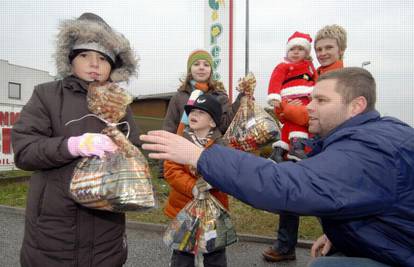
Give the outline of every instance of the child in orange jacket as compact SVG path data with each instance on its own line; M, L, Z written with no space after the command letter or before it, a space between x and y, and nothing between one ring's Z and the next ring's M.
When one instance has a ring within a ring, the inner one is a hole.
M277 162L284 161L284 156L287 152L287 158L295 161L299 161L306 157L305 150L304 140L309 138L307 127L307 118L294 116L289 110L289 102L296 101L301 105L306 106L309 102L309 97L317 78L317 74L309 55L312 40L310 35L298 32L296 32L288 38L287 47L287 54L283 62L277 65L272 74L269 84L267 101L270 105L274 107L276 115L283 125L282 130L281 139L273 144L274 152L271 157Z
M170 187L170 193L164 211L167 216L171 218L175 218L179 211L189 202L194 198L202 198L204 194L207 190L222 203L225 208L228 209L228 198L226 194L212 187L206 182L200 179L195 169L187 165L178 164L170 161L164 161L164 176ZM222 112L221 104L213 95L201 94L192 105L185 105L184 109L188 117L189 126L184 129L183 136L191 141L195 144L201 147L208 147L214 143L223 144L220 130L216 127L219 125ZM170 267L189 266L194 266L195 255L177 250L173 250ZM204 266L227 266L225 249L221 249L204 255Z

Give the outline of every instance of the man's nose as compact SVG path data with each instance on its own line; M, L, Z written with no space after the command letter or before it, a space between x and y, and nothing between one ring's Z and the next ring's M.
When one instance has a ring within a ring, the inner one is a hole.
M306 106L306 108L309 114L310 113L313 111L313 102L315 101L311 100Z

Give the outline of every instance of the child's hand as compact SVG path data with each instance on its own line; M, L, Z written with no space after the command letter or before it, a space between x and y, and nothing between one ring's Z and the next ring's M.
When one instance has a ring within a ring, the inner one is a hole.
M194 185L193 189L192 187L192 192L194 199L205 199L205 192L198 191L200 190L198 189L197 185Z
M101 158L105 155L105 152L112 152L116 151L118 147L116 145L107 135L96 133L86 133L80 136L72 137L68 138L68 150L72 156L77 156L86 157L97 156Z
M280 108L281 102L278 100L274 99L269 101L270 106L277 108Z
M205 192L213 188L212 187L212 186L203 179L201 177L201 179L199 178L196 183L196 186L200 192Z
M197 199L205 199L205 193L211 189L213 187L203 179L201 178L199 178L194 186L192 190L193 197Z

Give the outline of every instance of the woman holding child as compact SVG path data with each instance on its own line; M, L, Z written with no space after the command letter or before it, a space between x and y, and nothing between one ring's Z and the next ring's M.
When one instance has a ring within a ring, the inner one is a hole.
M327 72L343 68L343 59L344 53L347 47L347 33L343 27L334 24L325 26L317 32L314 43L314 47L317 59L320 64L316 71L319 76ZM297 241L299 222L299 216L284 213L280 215L280 219L279 226L277 230L277 240L272 246L263 251L262 255L266 261L276 262L296 259L295 248ZM305 104L304 106L300 101L293 100L285 103L279 110L285 118L298 121L298 118L306 123L305 125L307 128L308 114Z

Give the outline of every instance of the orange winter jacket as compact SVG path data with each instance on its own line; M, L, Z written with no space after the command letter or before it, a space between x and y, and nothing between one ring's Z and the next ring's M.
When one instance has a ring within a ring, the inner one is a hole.
M164 213L170 218L174 218L177 214L187 203L193 199L192 190L193 187L196 183L197 177L191 174L189 166L187 165L178 164L174 162L165 160L164 165L164 177L170 186L170 191L168 199L166 205L164 209ZM228 203L228 195L214 188L209 191L214 196L221 202L227 210L229 206ZM210 140L210 142L205 146L207 147L211 146L214 142L214 140Z

